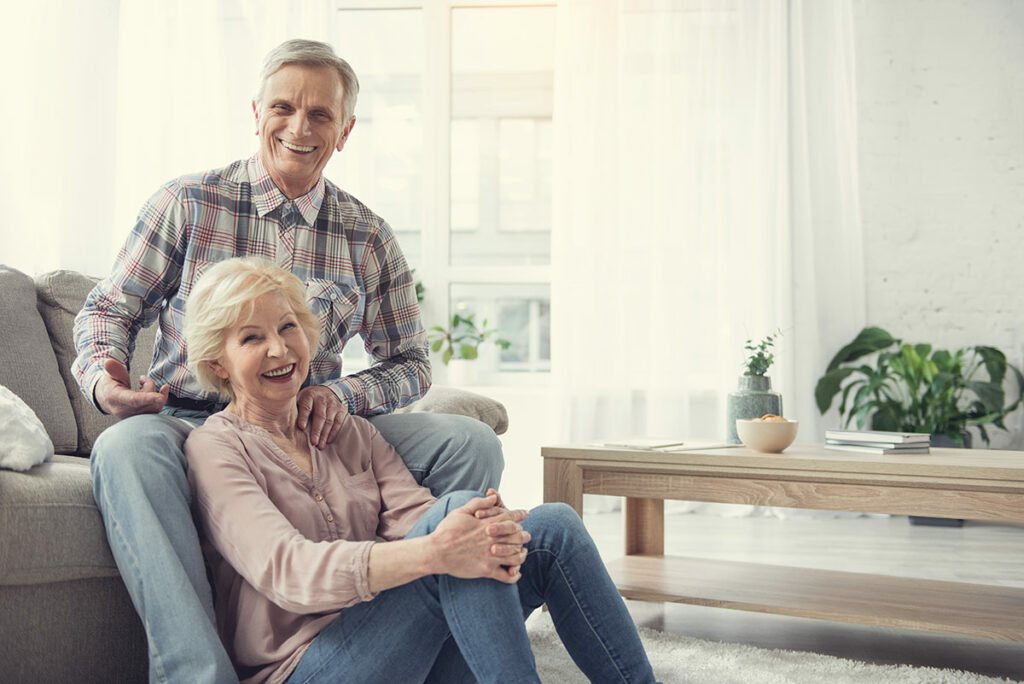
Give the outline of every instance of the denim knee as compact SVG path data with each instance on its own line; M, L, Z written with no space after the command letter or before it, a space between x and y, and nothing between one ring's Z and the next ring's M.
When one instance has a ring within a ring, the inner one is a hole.
M479 492L468 490L461 490L441 495L435 504L429 508L413 526L404 538L413 538L430 534L450 512L464 505L474 498L484 496Z
M464 505L475 498L484 497L483 493L471 490L459 490L442 495L438 498L438 502L444 505L446 514Z
M183 443L190 429L177 419L158 414L146 414L135 416L119 421L102 432L94 444L90 461L90 467L95 490L106 480L134 482L147 479L157 473L171 474L171 478L188 489Z
M477 481L484 483L483 489L490 487L498 488L504 468L504 460L501 442L491 427L477 420L462 416L451 416L459 422L452 433L462 435L466 444L465 450L474 455L472 464L477 474Z
M548 548L552 550L561 549L567 551L571 548L581 549L594 544L580 517L572 507L563 503L545 503L529 511L529 516L523 523L523 527L530 532L533 539L526 546L530 549Z
M541 504L530 511L530 519L537 521L557 529L566 529L583 528L582 520L577 512L570 505L560 502Z

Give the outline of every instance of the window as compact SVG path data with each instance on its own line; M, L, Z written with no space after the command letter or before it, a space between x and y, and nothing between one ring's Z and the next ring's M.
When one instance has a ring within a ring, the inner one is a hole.
M512 343L506 351L487 343L481 349L479 375L484 383L541 382L550 368L550 238L552 226L552 137L555 7L546 5L435 2L416 3L400 10L369 2L355 3L340 1L337 13L335 49L354 66L361 83L356 129L344 151L331 162L327 174L391 224L426 294L422 306L425 326L444 325L455 313L474 314ZM351 370L365 362L359 349L346 349L346 367ZM443 365L435 358L435 378L443 383Z

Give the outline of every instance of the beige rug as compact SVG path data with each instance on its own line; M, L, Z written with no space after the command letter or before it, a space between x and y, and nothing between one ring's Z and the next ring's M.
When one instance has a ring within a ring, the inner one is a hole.
M767 649L676 636L641 628L640 633L658 679L666 684L682 683L705 684L994 684L1010 681L960 671L919 667L871 664L811 653ZM562 645L547 613L537 610L527 622L541 680L546 684L586 684L587 680L576 667Z

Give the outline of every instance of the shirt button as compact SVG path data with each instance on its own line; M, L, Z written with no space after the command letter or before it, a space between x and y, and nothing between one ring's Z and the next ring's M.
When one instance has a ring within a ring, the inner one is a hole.
M323 500L323 498L321 494L317 493L315 496L315 500L318 501L318 502Z
M329 514L327 517L327 521L329 522L333 522L334 518L332 517L334 516Z

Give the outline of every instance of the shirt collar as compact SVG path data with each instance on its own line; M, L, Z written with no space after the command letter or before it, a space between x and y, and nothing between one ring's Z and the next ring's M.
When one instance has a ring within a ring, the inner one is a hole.
M249 159L247 166L248 173L252 187L253 201L259 216L263 217L290 201L276 185L263 164L258 153ZM322 174L317 182L309 192L295 199L294 204L308 226L313 226L325 196L325 180Z

